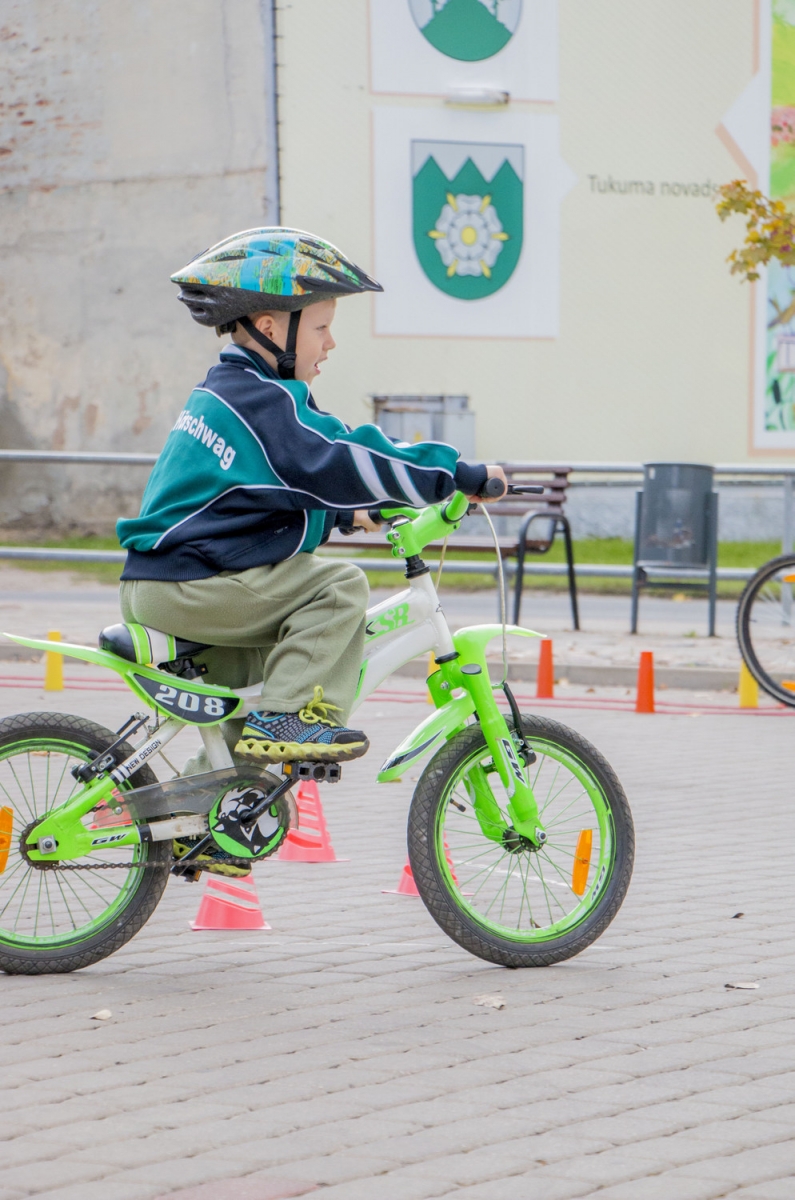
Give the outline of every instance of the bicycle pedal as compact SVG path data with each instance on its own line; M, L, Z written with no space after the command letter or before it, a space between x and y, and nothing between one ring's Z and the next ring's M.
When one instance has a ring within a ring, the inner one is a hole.
M200 879L202 872L201 868L195 867L188 863L181 866L178 861L170 868L170 873L176 877L181 878L187 882L196 882Z
M334 783L341 779L342 766L338 763L322 763L307 761L293 764L293 777L299 780L310 780L317 783L322 782Z

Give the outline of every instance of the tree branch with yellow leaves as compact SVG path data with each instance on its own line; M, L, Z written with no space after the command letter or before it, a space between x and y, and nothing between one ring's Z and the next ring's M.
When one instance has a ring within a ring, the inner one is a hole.
M748 282L760 279L759 269L774 259L787 266L795 266L795 219L783 201L770 199L757 189L750 189L744 180L736 180L719 187L720 199L715 207L722 222L735 212L746 218L746 232L744 244L728 256L732 273L741 275ZM795 317L795 296L791 303L783 310L773 301L776 315L769 325L785 324Z

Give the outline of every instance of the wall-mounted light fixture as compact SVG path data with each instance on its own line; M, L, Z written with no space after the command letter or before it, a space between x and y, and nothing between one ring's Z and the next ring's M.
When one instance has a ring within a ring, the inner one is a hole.
M506 107L510 101L510 93L499 89L480 87L468 87L466 88L456 88L447 93L444 98L444 103L449 106L463 108L490 109Z

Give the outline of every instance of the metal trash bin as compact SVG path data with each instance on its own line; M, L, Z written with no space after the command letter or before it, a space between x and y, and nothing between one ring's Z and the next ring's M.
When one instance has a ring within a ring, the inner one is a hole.
M707 588L709 603L709 637L715 634L718 496L713 487L713 467L708 465L679 463L644 463L643 490L636 493L636 514L632 598L631 633L637 633L639 592L654 576L654 587L681 587L683 583L692 587Z

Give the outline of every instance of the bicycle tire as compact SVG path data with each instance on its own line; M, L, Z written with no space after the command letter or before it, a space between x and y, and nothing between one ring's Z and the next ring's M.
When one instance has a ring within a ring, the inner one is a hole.
M13 931L6 927L12 916L4 916L14 901L3 897L4 882L20 890L8 865L0 877L0 969L7 974L34 975L69 972L87 967L109 956L131 939L151 916L167 884L172 853L170 842L145 843L124 849L125 855L146 866L118 872L123 878L117 895L95 918L78 928L70 904L81 917L78 901L81 895L74 871L66 888L59 882L61 900L49 881L51 876L67 876L67 872L43 872L26 864L18 849L21 830L31 812L36 820L48 809L50 769L54 755L65 759L60 780L65 779L69 760L86 761L115 742L118 735L94 722L68 714L45 712L16 715L0 720L0 805L8 803L15 815L10 861L20 880L30 873L20 901L20 913L31 882L38 876L38 896L47 895L53 935L38 935L38 911L35 915L34 933ZM122 791L158 782L153 770L144 765L121 787ZM44 787L43 812L37 811L36 783L45 768L41 762L32 767L33 758L46 759L47 783ZM29 794L24 772L17 772L12 760L26 754L30 781ZM55 933L56 917L65 926L64 908L70 915L74 930ZM84 873L97 884L100 870ZM133 753L133 748L125 743L122 748L126 756ZM26 911L24 929L28 931L31 918ZM99 894L98 907L102 902L101 887L93 887ZM116 876L116 870L102 873L106 876ZM115 880L103 887L115 887Z
M754 616L754 607L760 615L763 598L763 591L780 571L795 574L795 552L775 557L763 565L747 583L738 602L736 618L736 631L741 656L751 674L761 687L773 698L790 707L795 707L795 693L773 677L769 656L767 668L760 657L762 653L762 636L757 632L756 640L758 644L754 644L754 628L759 622ZM779 640L782 647L788 642L793 644L791 679L795 680L795 631L790 639L784 634Z
M591 803L603 809L599 814L600 859L580 901L576 896L566 920L554 921L549 897L546 901L551 923L545 928L534 919L528 899L528 929L502 928L476 910L472 899L480 892L465 892L464 867L489 853L490 844L472 816L464 851L475 850L472 858L456 860L456 849L448 844L448 814L454 809L464 811L467 803L456 799L456 788L474 766L490 759L481 728L474 724L453 737L429 763L421 777L411 803L408 830L409 861L417 888L432 917L450 938L476 957L509 967L541 967L561 962L581 952L601 935L619 911L631 879L634 856L634 830L630 808L620 782L603 756L580 735L555 721L532 714L522 714L522 728L541 764L533 773L539 781L545 760L571 769L574 778L581 781ZM554 877L544 882L551 848L545 860L541 849L524 851L527 861L545 864L536 872L545 894L552 884L563 891L565 886ZM539 789L535 791L542 818L552 837L554 825L546 823L552 810L543 806ZM514 869L510 862L498 873L509 876ZM525 894L531 867L525 870ZM582 804L582 815L587 820L587 803ZM483 850L478 849L477 836L480 831ZM505 848L491 844L498 855ZM499 890L508 890L508 879Z

